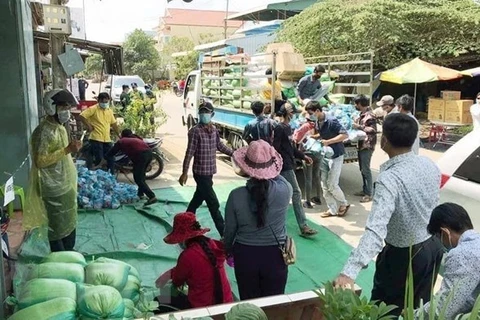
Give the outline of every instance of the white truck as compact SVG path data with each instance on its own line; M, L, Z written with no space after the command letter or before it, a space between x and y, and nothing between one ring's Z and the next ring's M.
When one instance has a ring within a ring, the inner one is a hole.
M183 125L189 129L198 122L198 107L202 99L211 100L215 108L215 115L212 120L219 130L223 138L235 149L244 145L242 134L245 126L254 116L250 108L251 102L257 100L274 105L275 86L271 86L270 93L273 101L267 101L263 99L262 91L265 90L265 84L268 78L276 82L276 53L255 55L250 59L243 57L231 58L221 57L212 62L218 62L213 66L204 66L199 70L192 71L188 76L183 96L184 115L182 117ZM332 66L360 65L368 63L371 67L371 61L367 59L359 59L363 54L345 55L341 61L337 56L319 57L319 59L309 59L308 67L319 65L324 65L329 72L333 73ZM371 84L373 76L371 69L370 71L334 71L340 78L348 76L366 76L369 82L335 82L336 87L369 88L371 97ZM357 145L345 140L346 153L345 158L345 163L357 161ZM292 92L301 74L288 81L280 75L283 92ZM339 97L346 97L355 96L354 92L341 93ZM273 75L266 76L265 72L268 68L272 69ZM345 60L345 57L353 57L353 60Z

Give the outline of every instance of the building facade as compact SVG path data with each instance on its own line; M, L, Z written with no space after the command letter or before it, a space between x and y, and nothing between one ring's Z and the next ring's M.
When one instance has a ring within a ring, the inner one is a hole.
M208 37L208 41L213 41L223 39L225 35L225 23L226 13L222 11L196 10L184 9L166 9L164 16L160 18L160 23L157 29L157 37L158 49L161 51L166 43L167 44L172 37L186 37L192 40L195 45L202 43L205 37ZM232 35L236 30L242 26L242 21L227 21L227 26L226 30L227 36Z

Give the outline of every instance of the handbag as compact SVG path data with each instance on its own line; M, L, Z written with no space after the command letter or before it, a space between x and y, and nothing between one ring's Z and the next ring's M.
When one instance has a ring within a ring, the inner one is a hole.
M286 265L291 265L295 263L296 261L296 246L294 241L292 237L286 236L285 242L282 246L282 243L281 245L271 226L269 226L273 234L281 252L282 252L282 256Z

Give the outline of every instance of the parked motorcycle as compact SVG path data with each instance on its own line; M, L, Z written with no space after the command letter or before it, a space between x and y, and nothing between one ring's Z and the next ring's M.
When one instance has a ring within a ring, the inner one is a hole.
M160 147L163 142L163 138L155 138L151 139L143 139L147 144L152 151L153 155L153 159L147 168L145 177L148 181L156 178L163 172L164 168L165 161L169 161L165 154L161 151ZM122 152L118 152L114 158L114 162L115 166L114 169L116 172L129 173L133 171L133 164L127 155ZM79 159L85 160L88 168L93 168L93 158L92 154L90 150L90 145L88 140L85 140L81 149L79 153Z

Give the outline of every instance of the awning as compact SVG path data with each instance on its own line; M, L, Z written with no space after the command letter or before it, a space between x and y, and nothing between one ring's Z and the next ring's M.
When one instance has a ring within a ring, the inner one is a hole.
M105 61L105 70L107 74L122 75L124 74L123 61L123 50L122 46L91 41L72 38L67 38L66 43L72 44L75 48L79 49L88 50L86 51L102 54ZM50 35L51 34L39 31L34 31L34 39L40 41L48 43L50 42Z
M463 74L468 76L475 77L480 76L480 67L475 67L477 68L468 69L460 72Z
M292 0L290 1L284 1L272 3L264 5L242 12L238 13L228 16L227 20L254 21L264 21L281 20L285 20L298 14L305 9L310 6L318 2L317 0Z

